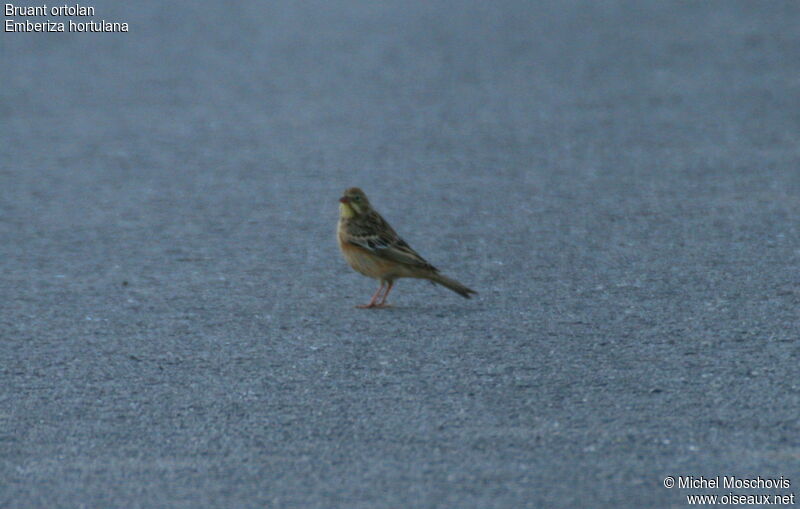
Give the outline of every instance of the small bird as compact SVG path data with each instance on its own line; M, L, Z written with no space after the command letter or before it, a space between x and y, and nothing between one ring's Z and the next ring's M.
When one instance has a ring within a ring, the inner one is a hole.
M340 200L339 208L340 212L337 233L339 245L345 259L352 268L361 274L380 280L380 286L368 304L356 307L363 308L378 308L387 306L386 299L396 279L405 277L426 279L446 287L466 298L477 292L452 279L440 274L438 270L424 259L406 243L371 205L364 192L355 186L346 190Z

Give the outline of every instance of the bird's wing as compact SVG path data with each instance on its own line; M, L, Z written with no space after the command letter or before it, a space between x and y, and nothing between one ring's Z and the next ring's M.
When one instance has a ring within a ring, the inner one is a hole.
M350 221L347 230L347 240L352 244L363 248L382 258L414 267L424 268L435 271L437 270L408 245L377 212L373 212L356 221Z

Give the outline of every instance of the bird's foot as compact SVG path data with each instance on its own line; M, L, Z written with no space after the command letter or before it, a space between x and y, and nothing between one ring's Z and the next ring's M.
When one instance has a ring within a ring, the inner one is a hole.
M370 303L368 304L354 306L357 308L360 309L373 309L386 308L391 307L391 305L387 303Z

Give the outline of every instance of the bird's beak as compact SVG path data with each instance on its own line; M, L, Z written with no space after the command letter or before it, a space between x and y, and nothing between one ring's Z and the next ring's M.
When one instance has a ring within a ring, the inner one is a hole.
M345 204L350 202L350 199L348 197L344 196L339 199L339 200L341 203L345 203Z

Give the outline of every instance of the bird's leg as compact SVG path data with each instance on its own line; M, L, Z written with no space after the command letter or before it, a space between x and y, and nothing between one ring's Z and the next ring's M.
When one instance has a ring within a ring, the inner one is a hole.
M386 302L387 297L393 286L393 281L389 281L385 291L382 296L381 300L375 305L379 307L385 307L389 305Z
M382 281L378 289L372 297L369 303L365 305L360 305L356 306L357 308L364 309L376 307L377 305L379 295L383 289L385 282Z

